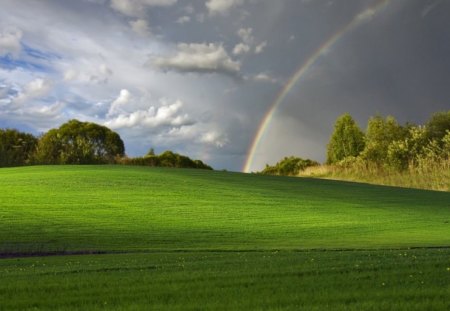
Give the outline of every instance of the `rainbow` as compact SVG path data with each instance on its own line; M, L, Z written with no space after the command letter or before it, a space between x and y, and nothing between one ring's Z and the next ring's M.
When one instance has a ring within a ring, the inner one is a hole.
M278 95L263 118L248 151L245 163L242 169L243 172L250 172L256 152L269 126L276 111L287 95L300 79L307 74L309 69L313 66L320 57L328 52L333 46L337 42L348 32L364 23L368 21L389 4L390 0L381 0L373 6L366 9L357 15L346 25L335 33L318 48L297 70L290 78Z

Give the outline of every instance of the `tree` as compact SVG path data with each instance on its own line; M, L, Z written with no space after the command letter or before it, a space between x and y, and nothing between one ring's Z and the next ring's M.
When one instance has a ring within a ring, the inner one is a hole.
M71 120L56 129L53 129L43 135L39 141L36 154L36 158L39 163L46 164L96 164L113 163L116 156L124 156L124 143L118 134L103 126L93 123L85 122L81 122L77 120Z
M425 126L427 139L432 140L436 140L441 146L442 140L446 134L449 129L450 132L450 111L447 112L440 112L433 114L426 124Z
M155 156L155 153L154 148L150 148L146 155L147 156Z
M399 125L394 117L390 116L386 117L386 119L378 115L369 119L366 134L366 139L364 151L362 153L362 157L366 160L376 163L380 165L387 162L388 154L388 150L391 142L404 140L408 135L408 129Z
M0 129L0 167L16 166L20 166L30 164L32 161L33 155L35 151L38 139L32 135L27 133L23 133L13 129Z
M337 119L334 127L334 131L327 146L327 163L332 164L344 159L345 158L351 156L355 157L359 155L364 148L364 134L351 116L350 114L344 114Z
M426 146L427 146L426 131L423 126L416 126L408 125L408 132L403 139L393 141L389 144L387 154L387 164L391 167L401 171L406 169L410 165L414 165L417 161L423 154Z

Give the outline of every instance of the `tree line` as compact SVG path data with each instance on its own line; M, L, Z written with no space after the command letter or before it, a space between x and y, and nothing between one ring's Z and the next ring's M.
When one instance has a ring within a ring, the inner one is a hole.
M188 168L203 169L212 170L212 168L200 160L193 160L186 156L175 153L171 151L166 151L158 155L154 154L153 148L144 156L132 158L125 157L117 158L117 164L130 165L162 167Z
M371 168L401 172L410 169L424 168L432 166L446 167L450 158L450 111L434 113L424 125L417 125L409 122L402 125L392 116L383 117L378 115L369 118L366 130L362 130L351 115L347 113L337 118L327 148L326 164L335 168L344 167L351 167L360 170ZM273 175L297 175L309 167L320 165L316 161L294 157L286 157L273 166L267 165L261 173Z
M450 111L434 113L424 125L416 125L411 123L399 124L395 118L391 116L384 118L379 115L369 118L365 134L359 127L350 114L344 114L337 119L334 129L327 147L327 164L350 165L357 162L400 171L428 163L448 160L450 155Z
M145 157L130 158L125 155L124 143L119 134L104 126L89 122L81 122L77 120L70 120L59 127L50 130L39 137L13 129L0 129L0 167L6 167L43 164L47 165L68 164L117 164L196 168L213 169L199 160L192 160L187 157L168 151L156 156L152 148Z

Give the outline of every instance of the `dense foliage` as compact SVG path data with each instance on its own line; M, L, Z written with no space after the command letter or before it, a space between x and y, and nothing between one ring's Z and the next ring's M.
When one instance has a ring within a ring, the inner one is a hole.
M364 148L364 135L352 117L348 114L345 114L337 119L332 136L328 145L327 156L327 163L331 164L339 161L347 157L351 156L355 156L359 155Z
M25 133L20 132L16 130L10 129L0 129L0 167L19 166L29 164L32 162L33 155L38 141L33 135Z
M362 152L361 157L367 160L381 165L387 162L388 158L388 150L390 145L394 142L402 140L406 138L408 132L407 128L400 126L393 116L389 116L384 119L380 116L376 116L369 119L365 136L365 147Z
M193 160L186 156L181 155L170 151L166 151L159 155L154 154L152 149L146 156L142 157L131 158L125 157L117 160L119 164L130 165L148 166L155 167L163 167L186 168L190 168L205 169L212 170L212 168L199 160Z
M443 142L444 138L448 133L450 129L450 111L445 112L439 112L434 114L429 120L426 124L426 138L429 140L434 140L438 142Z
M378 167L386 169L403 170L413 167L429 165L431 162L435 163L449 160L450 148L450 112L436 112L424 126L409 124L401 125L391 116L384 118L380 116L376 116L369 119L366 133L363 136L365 142L364 147L360 152L352 155L328 158L328 163L347 167L355 163ZM341 150L345 150L348 140L355 140L360 139L360 134L353 133L349 136L355 136L351 139L344 139L345 135L342 131L338 131L343 118L350 117L346 114L338 119L336 124L335 131L332 136L328 148L328 154L334 154L336 149Z
M266 168L260 173L278 175L294 175L320 177L359 181L397 186L420 188L446 191L450 190L450 111L434 113L424 125L417 125L409 123L402 125L392 116L384 117L379 115L369 118L365 134L361 131L356 123L349 114L342 115L337 120L327 148L327 165L309 165L303 166L298 164L295 157L286 158L273 166L266 165Z
M125 149L123 141L118 134L103 126L94 123L86 122L81 122L77 120L72 120L60 126L58 129L53 129L43 135L39 141L36 153L36 158L38 163L49 164L95 164L114 163L114 158L124 156Z
M397 186L450 191L450 111L434 113L424 125L416 125L408 123L401 125L392 117L383 118L380 116L370 117L365 135L365 147L359 155L346 157L330 165L320 167L303 172L301 176L316 176Z
M17 166L36 164L118 164L188 168L213 169L199 160L193 160L185 156L170 151L166 151L156 156L152 147L145 157L130 158L126 157L124 144L119 134L104 126L88 122L81 122L77 120L71 120L57 128L52 129L38 138L30 134L8 129L0 130L0 167Z
M298 175L302 171L308 167L315 166L319 165L319 163L315 161L308 159L304 159L292 156L290 157L286 157L282 160L273 166L266 165L265 169L260 173L267 175L275 175L294 176Z

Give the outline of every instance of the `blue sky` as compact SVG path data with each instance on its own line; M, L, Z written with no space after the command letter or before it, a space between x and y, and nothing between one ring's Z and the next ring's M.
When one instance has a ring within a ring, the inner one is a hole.
M0 0L0 127L12 127L38 134L74 118L106 125L119 133L125 142L127 153L132 156L142 155L152 147L158 152L170 149L204 161L219 169L240 170L262 119L291 75L331 36L365 10L376 5L380 1L364 0L334 1L322 0L92 0L66 1ZM450 109L450 3L445 1L397 0L388 2L385 8L362 25L348 32L312 66L307 75L295 85L277 111L255 155L254 171L289 154L324 161L326 144L336 117L349 111L364 127L368 117L374 114L393 115L401 121L424 122L432 112Z

